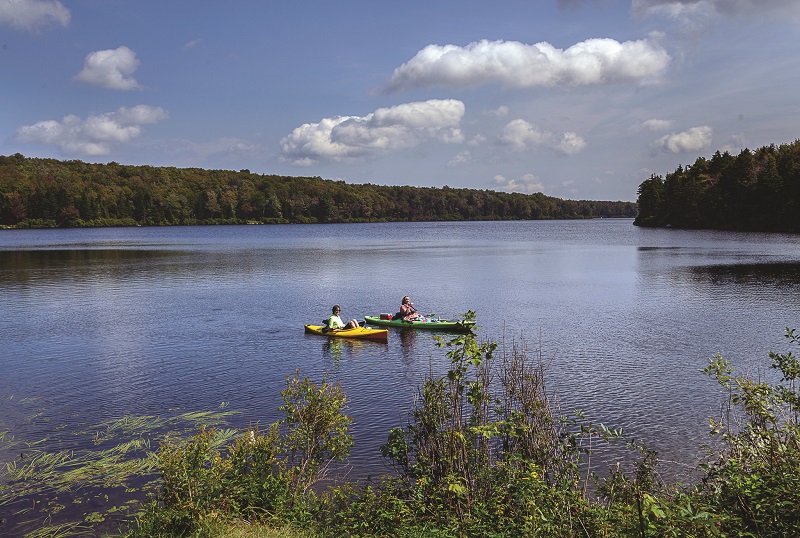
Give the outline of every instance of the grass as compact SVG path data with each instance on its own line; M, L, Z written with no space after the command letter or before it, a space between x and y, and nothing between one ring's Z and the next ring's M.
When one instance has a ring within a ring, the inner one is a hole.
M212 536L215 538L316 538L318 535L309 531L289 526L285 526L276 528L257 523L231 522L233 523L224 524L213 531L219 533Z
M0 424L0 453L17 456L14 460L0 464L0 513L6 520L0 528L1 535L4 528L26 531L27 538L81 536L95 536L99 524L113 529L114 522L135 513L141 503L159 487L154 449L162 438L186 438L203 426L223 425L234 412L226 410L224 403L219 410L204 412L195 411L169 416L127 416L87 427L73 433L59 432L58 436L33 441L18 439ZM229 442L236 432L231 429L217 428L220 442ZM31 403L26 400L16 400L17 404ZM43 410L36 410L36 417L42 416Z

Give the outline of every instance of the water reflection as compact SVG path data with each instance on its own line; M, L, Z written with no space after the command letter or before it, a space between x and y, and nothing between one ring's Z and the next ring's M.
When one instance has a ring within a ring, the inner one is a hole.
M417 335L417 331L412 329L401 329L396 331L400 339L400 348L404 365L410 367L414 365L415 360L414 349L414 345Z
M694 280L701 281L707 281L715 285L730 285L769 286L789 288L800 285L800 264L791 262L783 263L757 263L703 266L694 267L690 270Z
M357 360L361 358L366 358L367 352L373 352L381 347L385 348L388 346L387 342L379 340L363 340L348 338L321 338L317 335L308 335L308 338L316 338L322 340L322 356L325 361L333 366L335 373L341 366L343 361L352 360Z
M328 338L303 333L302 324L322 318L334 303L345 305L349 317L392 310L403 293L422 298L444 317L456 317L470 309L477 311L480 340L517 339L520 335L552 362L547 381L565 410L584 408L593 421L623 428L676 464L664 477L681 477L682 466L696 464L699 445L707 440L707 418L715 414L722 397L699 372L718 351L737 364L784 350L783 327L800 325L800 236L640 230L627 221L576 222L417 223L40 231L0 234L0 369L0 398L37 397L53 417L49 424L10 420L15 434L45 437L55 424L65 428L132 414L215 409L223 400L243 413L236 426L276 421L286 377L299 370L316 382L327 374L347 392L349 412L354 418L353 478L384 471L378 452L391 428L405 423L418 386L427 374L444 375L449 365L445 349L437 348L433 333L391 329L386 343ZM418 268L411 272L397 270L410 256Z
M137 268L149 268L160 260L173 259L177 254L173 252L145 250L113 250L107 249L59 250L33 250L11 251L0 250L0 286L35 281L47 281L57 279L83 280L104 277L124 279L136 273Z

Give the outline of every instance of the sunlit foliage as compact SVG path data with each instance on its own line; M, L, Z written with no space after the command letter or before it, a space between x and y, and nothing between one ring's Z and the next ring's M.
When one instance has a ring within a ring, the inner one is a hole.
M710 159L698 158L692 166L680 166L664 178L655 174L640 184L638 191L639 214L634 223L641 226L738 230L800 232L800 139L790 144L764 146L754 151L745 148L737 156L717 151Z
M636 203L624 202L562 200L540 194L526 194L467 189L349 184L317 177L293 177L251 173L247 170L234 171L187 168L93 164L76 161L30 158L16 154L0 158L0 225L23 227L62 227L269 223L335 223L350 222L563 219L636 216Z

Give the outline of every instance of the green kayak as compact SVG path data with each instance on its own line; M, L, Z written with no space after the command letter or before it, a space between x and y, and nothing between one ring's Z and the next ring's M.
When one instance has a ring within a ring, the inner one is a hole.
M392 319L381 319L386 316L365 316L365 322L370 325L374 325L390 327L407 328L444 331L453 332L461 332L466 333L471 331L475 324L475 321L468 321L464 320L456 321L447 320L434 317L425 317L420 320L406 321L398 318Z

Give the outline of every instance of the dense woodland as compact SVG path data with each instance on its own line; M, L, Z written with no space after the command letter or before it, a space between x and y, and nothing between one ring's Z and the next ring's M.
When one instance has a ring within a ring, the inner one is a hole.
M313 177L295 177L255 174L247 170L235 171L109 164L91 164L76 160L65 161L15 156L0 156L0 225L20 227L69 227L123 225L168 225L266 223L328 223L396 221L491 220L562 219L636 216L636 204L631 202L589 201L572 201L536 194L505 193L487 190L398 186L359 185Z
M698 158L693 165L678 168L664 178L654 175L639 186L638 193L639 214L634 223L641 226L763 231L800 232L800 139L789 144L765 146L753 151L745 149L735 156L717 151L710 159Z

